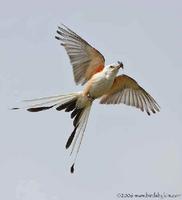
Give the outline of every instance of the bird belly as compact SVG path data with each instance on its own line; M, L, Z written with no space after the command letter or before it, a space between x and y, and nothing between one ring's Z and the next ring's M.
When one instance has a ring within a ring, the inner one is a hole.
M97 78L93 80L92 79L92 84L89 91L88 91L90 96L94 98L96 98L100 97L106 93L111 87L113 83L113 80L109 79L106 79L105 77L103 78Z

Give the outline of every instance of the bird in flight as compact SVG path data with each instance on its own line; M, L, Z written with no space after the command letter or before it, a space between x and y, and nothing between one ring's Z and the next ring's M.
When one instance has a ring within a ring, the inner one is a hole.
M74 128L66 143L66 149L71 148L71 154L75 152L73 163L70 168L70 172L73 173L76 160L81 145L88 119L92 104L96 99L100 99L100 104L124 104L135 107L149 114L159 112L160 107L151 95L147 92L132 78L124 74L117 76L118 72L123 66L122 62L119 62L105 66L105 59L103 55L77 34L66 26L62 24L58 29L56 38L65 49L69 57L73 70L74 79L76 84L84 85L83 90L78 92L74 92L69 94L46 97L31 100L27 100L35 103L25 108L31 112L37 112L47 110L54 107L58 111L65 110L65 112L71 112L71 117L73 120L73 124Z

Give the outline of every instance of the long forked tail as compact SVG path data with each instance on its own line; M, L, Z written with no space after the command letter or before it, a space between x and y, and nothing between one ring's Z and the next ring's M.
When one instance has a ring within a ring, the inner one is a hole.
M72 144L71 152L70 154L71 156L73 152L76 146L77 146L73 163L70 169L70 172L73 173L74 171L74 166L77 158L84 134L88 119L92 103L92 100L88 98L83 96L81 92L76 92L78 93L73 93L66 95L60 95L56 96L39 98L30 100L25 100L26 103L31 103L30 107L29 105L23 108L28 110L26 111L33 112L37 112L47 110L51 108L55 108L58 111L65 110L65 112L71 112L71 118L73 119L73 123L74 129L69 137L65 146L67 150ZM18 109L22 109L20 108L13 108L14 110Z
M75 92L77 93L72 93L65 95L59 95L55 96L47 97L38 98L29 100L24 100L24 103L26 103L26 105L27 106L18 108L16 107L11 109L15 110L20 109L25 109L30 112L37 112L47 110L54 107L57 109L60 106L68 102L78 99L78 98L81 94L81 92Z

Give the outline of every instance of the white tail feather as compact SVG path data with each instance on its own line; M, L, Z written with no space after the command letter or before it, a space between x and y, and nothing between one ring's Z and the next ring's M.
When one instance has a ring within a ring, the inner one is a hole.
M82 95L82 92L76 92L78 93L73 93L65 95L60 95L48 97L38 98L36 99L26 100L23 102L27 102L32 104L25 107L21 107L21 110L22 109L26 109L31 112L37 112L50 109L51 108L55 107L57 111L65 110L66 112L70 112L71 110L71 117L73 120L74 129L69 138L66 144L66 148L69 148L70 145L72 145L70 156L72 154L74 150L76 145L77 145L77 150L76 148L75 155L73 164L71 167L71 173L75 172L74 171L74 167L79 151L82 141L86 127L91 107L92 103L93 100L90 99ZM16 109L20 109L20 108L13 108ZM80 141L77 143L78 139Z
M84 134L88 120L88 119L90 112L92 103L84 109L81 117L78 123L79 123L79 125L75 136L73 142L71 151L70 155L72 154L75 148L78 138L79 138L79 142L77 146L77 149L75 153L75 156L73 164L71 167L71 173L75 172L74 171L74 166L76 162L76 161L80 148Z
M78 97L81 93L82 92L75 92L77 93L72 93L64 95L59 95L47 97L43 97L29 100L24 100L23 102L27 103L30 105L25 105L24 107L14 108L15 109L23 109L34 108L42 106L50 106L54 104L59 106L60 105L61 105ZM29 104L30 102L31 104Z
M42 97L28 100L24 100L24 102L35 102L49 100L55 100L60 98L71 97L81 93L82 92L75 92L77 93L72 93L64 95L58 95L46 97Z

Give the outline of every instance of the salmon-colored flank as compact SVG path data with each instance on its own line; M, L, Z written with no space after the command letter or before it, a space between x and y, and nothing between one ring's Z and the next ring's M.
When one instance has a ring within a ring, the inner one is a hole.
M96 69L95 69L93 74L91 75L93 75L103 70L104 66L102 65L98 65L100 66L96 67Z
M103 70L104 66L105 65L101 64L100 65L93 67L93 66L88 68L86 73L85 76L86 80L88 80L95 74Z

